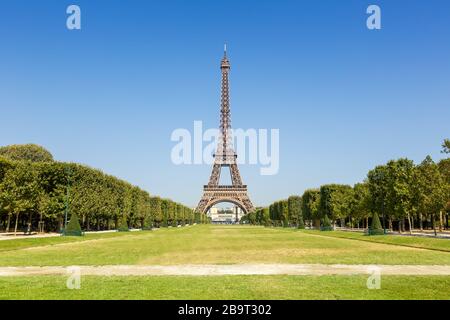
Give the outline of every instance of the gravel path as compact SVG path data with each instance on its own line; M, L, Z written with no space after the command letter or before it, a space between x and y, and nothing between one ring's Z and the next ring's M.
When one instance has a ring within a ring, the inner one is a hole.
M236 275L343 275L370 274L374 272L374 268L378 268L382 275L450 275L450 266L443 266L435 265L431 266L409 265L334 265L312 264L237 264L233 265L184 265L162 266L151 265L145 266L136 265L86 266L80 266L81 275L112 276L209 276ZM67 275L72 267L45 266L43 267L0 267L0 277L11 276L56 275Z
M40 238L59 237L61 237L61 234L57 233L39 234L28 235L24 235L19 233L20 234L15 236L12 234L0 234L0 241L15 240L21 239Z

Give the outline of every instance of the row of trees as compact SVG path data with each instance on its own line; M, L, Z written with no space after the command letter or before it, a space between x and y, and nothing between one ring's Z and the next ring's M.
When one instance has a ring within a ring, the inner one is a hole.
M275 202L267 208L260 208L246 216L244 220L252 224L283 226L295 226L303 228L305 224L310 227L318 228L324 225L324 220L330 219L333 224L352 228L356 227L368 228L375 214L380 217L383 228L405 232L416 228L421 230L426 229L441 230L449 227L450 200L450 158L444 159L436 164L428 155L419 165L415 165L412 160L404 159L392 160L369 171L364 182L358 183L353 186L337 184L324 185L317 189L306 190L301 197L293 196L286 200ZM443 146L443 152L450 153L450 141L446 140Z
M151 196L145 191L124 181L92 168L78 164L55 162L48 151L39 146L31 145L24 145L0 148L0 228L6 231L29 230L59 231L64 226L66 207L70 218L71 214L75 214L79 217L81 226L85 230L100 230L117 229L119 224L125 219L129 227L136 228L150 228L154 226L172 226L196 223L206 223L205 215L195 214L192 209L168 199L163 199Z
M302 198L299 196L292 196L285 200L278 201L265 208L257 208L255 212L252 212L245 216L241 220L242 223L246 222L246 223L270 226L276 226L293 227L304 228L304 222L302 208Z

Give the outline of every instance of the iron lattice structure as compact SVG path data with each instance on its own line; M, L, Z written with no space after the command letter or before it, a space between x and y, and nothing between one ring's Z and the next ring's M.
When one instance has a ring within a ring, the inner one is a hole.
M246 213L254 211L253 205L248 195L247 186L243 184L236 161L237 155L233 147L233 138L231 128L231 120L229 90L229 73L231 66L226 54L226 48L221 63L222 82L221 89L220 129L220 136L216 152L214 155L214 163L208 185L204 185L203 195L196 209L196 211L206 214L209 209L215 204L223 202L230 202L238 206ZM219 185L221 172L224 167L229 169L230 172L232 185Z

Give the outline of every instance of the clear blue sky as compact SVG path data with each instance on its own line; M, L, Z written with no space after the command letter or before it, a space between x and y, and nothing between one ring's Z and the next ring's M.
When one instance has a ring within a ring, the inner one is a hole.
M242 166L241 173L255 205L263 205L326 183L355 183L363 180L368 170L393 158L407 157L419 163L428 153L436 160L442 157L439 151L443 139L450 136L450 1L375 0L319 1L218 1L210 0L188 1L45 1L3 0L0 8L0 144L38 143L49 149L57 160L80 162L127 180L155 194L195 206L212 169L208 166L174 166L170 159L171 148L170 133L177 128L192 128L193 120L203 120L207 127L218 126L220 78L219 66L223 43L227 42L232 65L231 86L233 126L243 128L279 128L281 141L280 172L274 176L259 176L259 166ZM382 31L369 31L366 27L366 9L369 4L379 4L382 10ZM82 11L82 31L66 30L66 9L69 4L78 4Z

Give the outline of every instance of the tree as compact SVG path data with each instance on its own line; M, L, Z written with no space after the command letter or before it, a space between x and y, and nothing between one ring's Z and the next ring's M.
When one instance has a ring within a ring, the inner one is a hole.
M319 211L322 218L326 216L330 217L332 221L339 219L341 220L341 226L343 226L345 218L347 217L349 211L349 207L352 196L352 188L347 185L332 184L321 186L320 191L320 200Z
M37 173L34 167L24 162L17 162L12 169L6 172L0 185L0 200L3 210L8 212L7 232L9 232L11 215L15 215L15 221L14 232L16 235L18 229L19 219L21 214L28 214L27 231L31 231L32 214L36 212L40 192L37 180Z
M162 221L162 225L163 227L167 227L168 226L169 206L169 200L167 199L162 199L161 202L161 207Z
M289 219L290 224L296 226L300 229L304 229L304 223L301 208L301 197L299 196L290 196L288 199Z
M323 218L322 223L321 231L329 231L333 230L330 219L329 219L327 214L325 214Z
M444 181L446 184L450 184L450 158L446 158L439 161L438 166L440 172Z
M369 202L370 204L369 184L366 182L362 183L358 183L354 185L353 190L353 196L349 204L349 213L350 227L353 228L353 219L356 219L359 228L359 222L362 220L367 220L370 214L370 207Z
M269 206L269 213L270 219L273 223L276 219L275 216L276 216L276 212L275 212L276 210L275 205L274 203Z
M265 226L271 225L270 224L270 213L269 208L263 208L262 211L261 224Z
M161 203L161 199L158 197L151 197L150 200L150 206L151 214L157 226L159 226L161 223L163 216L162 218Z
M302 212L304 219L310 221L310 225L311 227L314 221L314 227L319 228L320 226L319 208L320 202L320 191L317 189L310 189L306 190L302 196Z
M438 218L440 222L439 226L440 232L442 229L442 219L441 215L446 206L448 199L447 189L446 184L438 166L433 161L430 156L427 156L423 162L416 168L416 193L418 210L421 214L430 215L432 220L432 225L436 235L435 219Z
M288 202L287 200L283 200L279 202L279 208L280 220L284 228L289 226L289 211Z
M450 158L446 158L448 159L443 159L438 163L438 167L444 182L444 188L445 198L447 199L444 210L445 210L447 223L446 222L446 227L447 229L449 224L450 202Z
M4 218L6 222L7 220L7 228L9 228L10 221L11 215L12 213L8 210L11 199L10 196L1 192L2 188L2 183L6 174L9 170L12 170L14 166L12 162L6 159L0 157L0 222L2 222Z
M129 229L127 221L127 217L124 215L123 215L121 220L120 223L118 230L120 232L128 232L129 230Z
M448 153L446 154L450 153L450 139L445 139L442 145L443 151L442 149L442 153Z
M51 162L35 163L34 166L37 171L37 177L40 191L37 209L39 216L39 232L45 232L45 226L53 230L62 230L65 207L67 199L67 187L70 183L70 178L67 173L68 166L63 163Z
M178 204L175 204L176 215L176 219L177 225L184 225L184 220L182 208L182 205L177 203Z
M8 146L0 147L0 156L11 160L18 161L27 160L25 161L40 162L49 162L53 161L53 157L51 153L42 147L34 144L26 144L22 145L12 145Z
M247 218L249 223L253 225L257 224L256 223L256 213L254 212L250 212L249 214L248 212Z
M414 197L415 196L413 188L414 182L414 165L412 161L404 158L387 162L387 182L388 186L387 191L387 204L394 215L400 221L402 226L399 230L404 232L404 219L407 218L410 232L411 233L413 228L411 216L416 212Z
M392 203L388 203L388 189L389 185L388 176L388 170L387 166L377 166L372 170L368 172L367 179L368 195L367 199L367 203L369 211L377 213L383 217L383 224L385 224L385 218L390 211L391 215L389 217L390 224L389 228L392 228L391 222L392 220L391 218L393 210L388 206ZM368 214L365 214L367 229L368 227Z
M168 217L169 225L173 226L177 226L176 215L177 208L176 203L172 202L174 201L169 201L168 208L168 213L169 213ZM202 214L198 217L200 217L200 222L198 223L203 223L202 217L203 219L203 214Z

